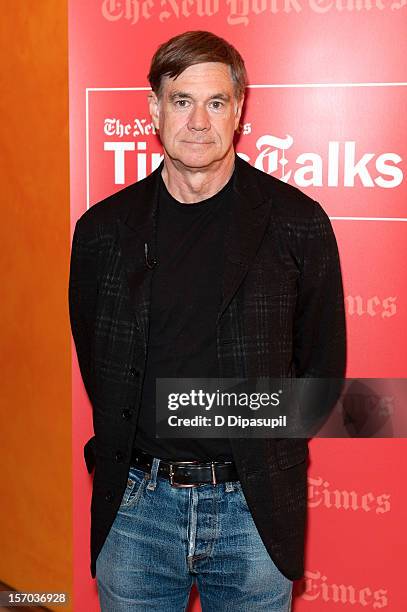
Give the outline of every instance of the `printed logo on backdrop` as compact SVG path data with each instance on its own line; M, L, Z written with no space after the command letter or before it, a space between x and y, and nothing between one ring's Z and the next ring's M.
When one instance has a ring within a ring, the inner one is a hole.
M392 105L398 117L405 116L396 110L405 104L406 88L365 87L357 90L349 88L340 90L341 99L333 113L332 95L337 96L336 86L320 88L264 85L249 87L244 113L236 145L238 155L260 170L296 187L325 204L325 194L318 192L327 190L326 207L328 214L349 217L407 218L404 173L404 152L399 150L399 140L387 143L375 138L375 132L371 130L372 119L368 113L353 120L349 110L370 101L376 96L380 105ZM87 89L87 150L88 206L124 186L144 178L159 166L162 158L162 147L149 115L147 104L148 87ZM357 296L349 299L348 308L360 316L363 309L371 316L391 317L395 312L394 298L381 298L374 296L364 299ZM345 122L353 138L341 138L341 129ZM331 96L328 104L325 96ZM396 194L387 197L392 190Z
M389 603L388 593L388 589L365 586L361 587L359 586L341 583L339 580L333 580L328 577L320 570L305 570L303 579L294 585L295 594L304 600L315 603L316 610L321 610L318 606L322 603L333 603L353 606L358 604L365 609L369 608L378 609L387 607Z
M381 12L397 11L406 6L407 0L251 0L208 0L103 0L101 4L101 14L109 23L124 20L131 25L135 25L140 22L157 19L161 22L175 21L183 19L202 17L210 18L219 15L225 16L225 20L229 26L246 26L265 15L312 13L322 15L336 12L340 13Z
M240 153L241 157L252 163L257 168L267 173L272 174L284 182L290 182L299 187L336 187L340 186L353 187L359 182L363 187L372 187L376 185L385 188L393 188L399 186L403 179L403 173L399 165L403 159L396 153L357 153L357 143L353 141L340 142L336 141L328 141L325 156L312 151L302 152L292 160L290 152L294 142L294 136L287 134L284 138L271 134L265 134L258 137L255 143L258 152L254 159L244 153ZM343 171L340 175L341 161L343 166Z
M352 295L347 295L345 298L345 306L347 315L353 317L364 317L388 319L397 314L397 296L380 297L377 295L370 296Z
M357 157L356 152L356 141L327 142L327 155L325 159L315 152L304 152L290 162L287 157L295 139L290 134L283 138L270 134L265 134L258 137L255 143L256 151L252 156L240 151L239 156L268 174L272 174L284 182L291 182L299 187L324 187L323 172L324 164L328 165L326 187L338 187L340 183L346 187L354 187L358 178L362 186L367 187L379 186L385 188L392 188L400 185L403 178L402 170L397 166L401 161L401 157L393 153L385 153L378 155L367 153ZM114 152L115 184L125 184L125 151L137 151L137 180L147 177L147 167L146 163L148 138L149 134L156 134L153 124L145 118L135 118L132 124L124 124L118 118L105 118L104 135L118 139L105 142L104 150ZM160 163L160 155L151 152L151 170ZM243 135L251 133L251 124L247 123L240 127L240 131ZM144 140L136 142L119 140L130 135ZM343 156L344 173L339 177L340 155ZM371 160L375 160L374 166L375 176L371 175L368 165Z
M321 477L308 477L308 508L323 508L344 511L362 512L375 514L379 516L385 514L391 510L390 499L390 495L386 493L376 494L370 491L363 493L360 491L340 489L334 488L328 481Z
M126 154L129 152L134 152L134 166L136 173L132 180L140 180L144 178L160 164L162 158L162 154L157 152L151 152L151 146L149 163L147 166L147 157L149 152L147 148L150 136L156 136L156 131L154 125L150 120L144 117L141 118L135 117L131 123L124 124L120 119L112 118L106 118L104 122L104 134L110 139L104 142L104 150L113 152L114 178L115 185L124 185L126 182ZM130 135L134 140L126 140Z

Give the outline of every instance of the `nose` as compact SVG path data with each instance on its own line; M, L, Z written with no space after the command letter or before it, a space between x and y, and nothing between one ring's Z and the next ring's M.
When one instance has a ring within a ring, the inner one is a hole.
M188 119L188 127L190 130L201 131L210 129L210 123L208 114L207 110L204 106L196 105L191 112Z

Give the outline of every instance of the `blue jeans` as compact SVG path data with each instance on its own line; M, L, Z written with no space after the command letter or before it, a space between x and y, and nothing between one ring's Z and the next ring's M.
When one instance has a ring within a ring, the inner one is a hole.
M96 575L101 612L128 612L132 611L177 612L185 611L191 587L195 582L199 592L202 612L290 612L293 583L279 571L268 554L255 525L238 481L184 488L173 488L167 479L156 475L160 459L154 458L150 475L134 467L130 467L126 490L110 531L96 562Z

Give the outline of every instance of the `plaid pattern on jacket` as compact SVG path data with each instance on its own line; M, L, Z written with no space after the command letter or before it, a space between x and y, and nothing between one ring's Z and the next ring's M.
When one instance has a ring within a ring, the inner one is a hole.
M343 290L337 246L329 219L320 205L297 189L254 168L236 155L234 182L234 200L225 240L222 301L217 320L217 349L220 372L223 377L340 377L344 376L346 347ZM159 176L162 165L148 177L129 186L91 207L77 221L73 237L69 286L69 305L72 331L83 381L92 406L94 435L85 447L85 458L89 473L95 467L91 507L91 575L95 578L96 560L115 518L126 484L136 426L146 359L149 312L151 271L146 264L146 249L149 258L154 258ZM306 439L231 439L232 450L245 497L260 535L272 559L282 573L291 580L302 578L307 504L307 468L308 444Z

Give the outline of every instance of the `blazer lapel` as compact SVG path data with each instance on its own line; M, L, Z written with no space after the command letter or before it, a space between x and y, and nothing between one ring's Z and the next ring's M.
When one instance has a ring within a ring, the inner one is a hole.
M156 259L156 233L159 187L159 178L163 165L163 163L143 181L135 185L132 201L129 207L129 213L125 219L119 221L119 230L121 250L126 272L130 296L138 324L143 336L145 349L147 347L152 273Z
M270 196L264 197L259 187L254 171L249 164L236 156L235 164L234 195L230 222L225 240L225 248L221 304L218 312L217 323L243 281L263 237L266 229L271 210Z

